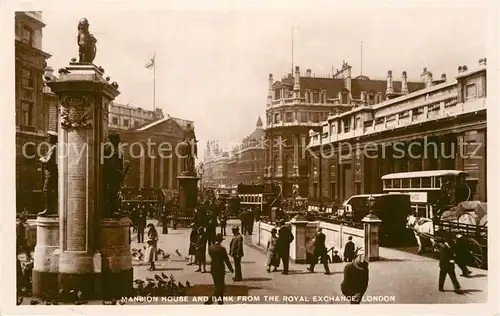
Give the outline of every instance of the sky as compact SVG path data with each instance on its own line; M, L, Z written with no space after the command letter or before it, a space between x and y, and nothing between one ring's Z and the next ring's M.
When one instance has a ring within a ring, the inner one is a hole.
M488 9L483 3L413 4L387 3L344 5L337 4L328 6L320 1L307 7L291 8L275 6L241 10L236 9L164 10L128 10L122 7L118 10L70 10L44 10L43 50L53 55L47 62L56 70L67 65L72 57L77 57L77 25L80 18L86 17L90 24L90 30L97 39L97 54L94 63L103 67L111 80L118 82L121 93L117 98L117 102L149 109L153 108L153 71L144 67L152 55L156 53L156 106L162 108L165 114L195 121L196 135L203 149L207 140L219 140L223 148L229 148L254 130L259 115L264 122L269 72L278 80L292 70L292 27L294 36L293 63L301 68L302 73L309 67L315 75L331 74L332 67L339 68L344 59L352 65L353 76L360 74L361 46L363 41L363 74L373 78L385 79L389 69L398 80L402 71L406 70L410 79L419 80L424 66L438 78L444 72L449 79L456 75L458 65L476 66L479 58L487 56L488 28Z

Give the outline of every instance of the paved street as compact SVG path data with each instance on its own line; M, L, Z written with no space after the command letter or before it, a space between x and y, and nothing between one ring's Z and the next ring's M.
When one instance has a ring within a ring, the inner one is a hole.
M460 295L453 292L451 283L448 279L445 285L446 292L442 293L437 290L438 264L436 260L422 257L395 250L382 248L380 253L383 260L370 264L370 281L366 296L394 296L395 300L391 303L476 303L487 302L487 271L472 269L475 275L469 279L458 277L465 294ZM265 270L266 256L256 246L249 246L250 240L247 236L242 267L244 280L240 282L233 282L229 273L226 277L227 287L226 294L238 296L255 295L271 295L284 296L288 295L327 296L341 295L340 286L344 264L340 263L329 265L333 275L327 276L322 273L322 266L318 265L314 274L307 272L306 265L290 264L290 275L283 275L279 272L269 273ZM188 266L185 259L188 247L189 229L179 229L174 231L169 228L169 234L160 236L159 248L172 255L168 261L161 260L157 264L158 271L173 275L177 280L182 282L189 281L193 286L188 295L211 295L212 287L212 280L209 273L204 274L195 271L198 266ZM144 278L158 273L149 271L146 263L134 262L134 274L136 278ZM135 242L137 236L133 236L132 248L142 247ZM223 243L227 248L231 238L228 234ZM180 250L182 257L175 254L175 248ZM231 225L227 225L229 233Z

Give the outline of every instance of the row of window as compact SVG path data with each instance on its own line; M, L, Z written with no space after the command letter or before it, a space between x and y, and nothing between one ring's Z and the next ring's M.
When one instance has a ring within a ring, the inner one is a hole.
M123 126L126 127L130 127L130 120L128 119L123 119ZM119 125L119 119L117 117L113 117L112 120L112 124L115 125ZM140 122L136 120L134 120L133 127L137 127L140 126Z
M299 116L297 119L299 122L304 123L310 122L317 123L327 120L329 113L327 112L298 112ZM271 122L274 124L277 124L281 122L289 123L293 123L295 120L294 116L294 112L287 112L283 113L279 112L274 114L271 121L271 115L267 116L267 124L271 126Z

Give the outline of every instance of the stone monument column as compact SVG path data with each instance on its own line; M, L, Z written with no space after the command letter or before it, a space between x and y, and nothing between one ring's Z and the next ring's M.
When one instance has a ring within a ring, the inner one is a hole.
M179 182L179 209L183 212L185 212L190 215L194 215L194 210L197 205L197 182L200 178L198 177L194 167L194 160L197 154L196 137L195 138L194 128L189 124L188 124L184 133L184 141L179 145L179 149L174 152L179 153L181 165L181 170L180 174L177 178Z
M104 115L109 104L119 93L117 83L111 84L103 78L104 70L91 63L83 63L71 62L69 66L60 70L60 78L47 84L59 98L60 102L59 142L58 150L59 222L60 233L59 276L59 287L66 290L79 289L85 294L99 294L98 275L101 271L101 255L99 251L98 239L100 227L102 165L101 160L101 146L105 141L104 136L106 129Z

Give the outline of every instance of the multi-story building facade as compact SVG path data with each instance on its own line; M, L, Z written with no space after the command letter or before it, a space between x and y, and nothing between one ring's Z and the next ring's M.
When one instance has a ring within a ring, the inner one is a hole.
M239 183L238 180L238 168L239 158L238 156L239 146L233 146L229 153L229 157L227 163L227 181L229 185L229 186L233 186Z
M355 194L382 192L381 176L389 173L446 169L465 170L468 174L467 182L474 195L470 198L485 201L487 197L486 184L487 173L486 168L486 59L481 59L477 68L471 71L465 66L460 66L458 74L453 80L446 80L446 76L442 76L441 80L432 80L432 74L424 69L423 77L426 83L426 88L377 104L364 106L358 106L347 112L329 116L322 126L321 132L311 132L308 155L309 163L309 197L314 200L322 200L336 197L343 200ZM404 152L396 156L396 150Z
M344 62L341 69L330 77L316 77L311 74L311 69L306 71L305 76L301 76L299 66L295 67L295 75L290 74L275 83L272 73L269 75L266 111L267 122L266 129L266 137L267 141L265 178L267 182L276 182L282 186L284 196L289 197L295 193L301 196L308 196L309 187L308 183L309 173L305 149L307 145L310 130L321 132L322 124L331 113L340 113L348 111L356 106L377 104L389 99L415 91L424 87L426 83L420 82L409 82L405 71L402 75L401 81L393 80L391 71L386 80L373 80L365 76L359 76L352 78L351 67L348 63Z
M202 186L205 188L211 188L226 187L228 184L227 173L229 157L229 152L224 152L220 146L219 142L215 141L208 141L206 146L203 164L203 172L201 180Z
M228 171L229 174L234 174L235 181L232 184L251 184L262 183L264 179L265 155L265 132L263 128L263 124L260 116L257 121L255 130L251 134L244 138L236 149L233 154L235 162L235 168Z
M42 20L42 13L38 11L15 12L15 110L16 116L15 120L16 126L16 182L17 208L21 210L25 208L33 213L41 211L42 199L41 193L43 177L38 159L37 146L46 139L46 133L49 128L49 110L51 102L49 94L45 99L43 78L47 64L46 60L52 56L43 51L42 45L43 31L45 25ZM42 148L42 153L48 148Z
M132 129L136 129L153 122L160 120L164 118L163 112L161 108L157 108L153 111L144 109L140 107L134 107L127 104L126 105L117 103L115 102L111 102L109 108L109 120L108 118L109 126L109 130L116 131L120 131Z

